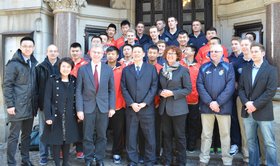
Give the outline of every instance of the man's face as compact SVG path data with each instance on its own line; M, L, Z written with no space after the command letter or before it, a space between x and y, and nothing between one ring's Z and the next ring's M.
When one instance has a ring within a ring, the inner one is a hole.
M254 38L252 34L248 34L245 36L248 40L249 39L252 41L254 41Z
M129 46L125 46L124 48L123 46L123 51L124 57L128 57L126 58L131 57L132 53L132 48Z
M117 61L118 55L117 51L109 51L111 52L107 52L106 56L107 54L107 61L110 63L115 63Z
M80 47L74 47L76 48L72 47L70 49L70 54L73 59L77 59L81 58L82 52Z
M138 47L134 47L136 48L133 48L132 52L133 58L135 62L139 62L143 61L143 58L145 54L142 48Z
M154 40L158 39L159 34L159 30L158 32L157 28L152 28L148 31L150 32L150 37Z
M241 51L241 46L239 41L237 40L232 40L231 43L231 47L233 52L237 52Z
M132 32L127 32L127 42L129 43L133 43L135 39L135 34Z
M108 40L108 37L105 35L100 35L100 36L102 40L102 44L106 44Z
M249 40L242 40L241 43L241 51L244 53L242 54L248 55L246 54L250 54L251 50L250 51L251 43Z
M177 27L177 22L175 18L174 17L170 17L168 20L168 25L170 29L173 29Z
M252 61L255 63L259 63L263 61L263 57L265 56L265 52L260 49L261 48L257 46L253 46L251 49Z
M197 21L194 21L192 24L192 28L193 32L200 32L201 30L201 23Z
M58 49L55 45L50 45L49 47L48 45L47 52L47 56L50 61L52 61L56 60L59 54Z
M211 47L213 45L215 45L220 44L218 40L219 39L211 39L210 42Z
M210 56L213 62L215 63L219 63L223 55L223 48L219 45L212 45L210 48Z
M114 36L116 33L116 32L115 28L109 27L106 31L107 34L109 38L114 38Z
M101 47L92 47L90 51L90 55L92 59L95 63L99 63L101 60L103 56L104 52L103 53L103 48Z
M148 57L150 61L155 61L157 59L158 55L158 51L155 49L150 48L148 51Z
M206 33L206 37L209 42L211 39L211 38L216 37L217 37L217 35L216 31L207 31Z
M20 49L23 55L28 58L30 57L35 49L35 47L32 41L28 40L24 40L24 42L23 40L20 46Z
M195 52L194 50L193 52L191 47L187 47L183 50L183 54L184 58L193 57L194 57Z
M158 31L162 31L165 27L165 26L164 22L160 20L161 21L157 21L156 24L156 26L158 30Z
M189 40L189 38L187 34L186 33L184 34L180 34L178 35L178 39L177 39L179 43L180 46L186 46Z
M130 26L128 25L123 25L122 27L121 25L121 30L124 36L125 34L126 36L128 29L129 31Z
M101 45L102 41L98 38L93 38L91 42L91 46L94 47Z
M139 23L136 28L137 33L139 34L143 34L144 32L144 25L141 23Z
M163 54L165 50L166 46L164 43L159 43L161 44L157 44L157 46L159 49L159 54Z

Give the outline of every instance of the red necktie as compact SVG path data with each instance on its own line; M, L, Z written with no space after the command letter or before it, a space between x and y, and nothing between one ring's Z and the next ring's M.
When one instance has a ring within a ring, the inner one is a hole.
M94 82L96 87L96 91L98 91L99 86L98 75L97 66L99 65L95 65L94 79Z

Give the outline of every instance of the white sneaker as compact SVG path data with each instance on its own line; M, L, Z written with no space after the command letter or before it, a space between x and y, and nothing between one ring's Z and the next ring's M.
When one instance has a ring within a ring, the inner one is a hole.
M114 164L120 164L121 163L121 159L120 155L113 155L113 160Z
M234 144L235 145L231 145L230 151L230 155L236 155L238 152L238 146Z

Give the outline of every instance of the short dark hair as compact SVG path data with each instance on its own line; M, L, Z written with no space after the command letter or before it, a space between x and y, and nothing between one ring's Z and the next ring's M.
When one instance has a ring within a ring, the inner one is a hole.
M120 25L122 26L120 27L127 25L130 27L130 22L127 20L123 20Z
M181 30L179 33L179 35L184 35L184 34L188 35L188 32L185 30Z
M20 44L22 44L23 41L32 41L32 42L35 46L35 43L33 39L34 38L28 37L30 36L26 36L24 37L20 40Z
M107 30L110 28L115 28L113 29L117 30L116 25L112 23L110 23L107 28Z
M217 34L217 31L215 27L211 27L207 29L206 32L209 31L215 31Z
M202 24L201 21L196 19L197 20L193 20L192 23L193 24L195 22L200 22L198 23Z
M220 45L221 43L221 39L218 37L213 37L209 40L217 40Z
M93 35L91 41L95 38L101 39L100 40L102 43L102 38L101 37L97 35Z
M126 43L121 47L123 48L127 46L131 47L132 50L133 46L130 44Z
M107 33L105 32L101 32L100 31L99 36L103 35L107 36Z
M158 21L162 21L165 25L166 24L164 19L158 19L155 21L155 25Z
M142 46L138 44L137 44L133 46L132 49L137 48L141 48L144 53L144 49L143 46Z
M77 42L75 42L71 44L70 47L71 48L75 48L79 47L81 50L81 44Z
M192 48L190 49L195 52L196 55L197 51L197 48L193 45L187 45L186 47Z
M250 48L255 47L259 47L262 52L265 52L265 47L261 44L257 42L254 42L252 43Z
M159 48L155 45L152 45L148 47L148 50L153 49L153 50L157 50L157 52L159 52Z
M182 53L181 48L180 50L177 46L171 45L172 46L168 46L165 50L163 56L164 59L166 59L167 53L169 50L172 50L176 52L176 57L177 55L176 61L179 61L181 58Z
M119 53L119 49L118 48L114 46L111 46L106 49L107 54L109 52L116 51L118 55Z
M142 21L140 21L135 25L138 26L138 24L141 24L145 26L144 22Z
M59 72L61 67L62 62L64 62L68 63L71 67L71 69L73 69L75 65L73 61L70 57L64 57L60 59L58 64Z
M231 40L232 41L236 40L237 41L240 43L241 42L241 38L238 36L233 36Z
M245 36L249 34L250 35L252 35L254 40L256 40L256 34L255 33L251 31L252 32L247 32Z

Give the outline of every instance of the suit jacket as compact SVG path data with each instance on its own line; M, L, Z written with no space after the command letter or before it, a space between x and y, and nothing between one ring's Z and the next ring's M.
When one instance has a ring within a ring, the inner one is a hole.
M245 103L249 101L253 101L253 105L255 106L257 110L256 111L252 113L252 115L255 120L262 121L270 121L274 120L272 99L276 93L277 87L278 78L277 77L277 72L276 68L272 66L265 60L264 61L256 75L253 85L252 84L252 72L253 66L251 65L246 66L242 71L239 82L239 94L241 101L243 105L242 112L242 117L247 119L248 115L248 114L246 110L245 109Z
M115 109L115 100L114 79L113 72L111 68L107 65L104 63L101 64L101 69L99 85L98 92L96 92L96 91L91 63L88 63L80 68L78 72L77 82L76 95L76 108L78 113L78 111L82 111L85 113L93 113L97 106L102 113L108 113L110 108L111 109Z
M161 116L164 112L166 109L166 113L170 116L177 116L181 115L186 114L189 112L186 100L186 96L192 91L192 86L189 71L188 69L180 65L176 71L175 69L172 73L172 80L167 80L167 78L163 76L162 71L163 70L160 71L159 78L159 95L163 89L171 90L173 92L174 96L173 96L166 98L161 97L160 105L159 108L159 112Z
M135 65L133 64L126 67L123 71L121 81L121 86L124 98L128 109L131 109L131 104L134 103L141 103L143 102L147 104L145 108L142 108L139 112L139 114L154 114L154 98L156 94L157 90L158 80L157 72L154 66L150 64L144 63L143 62L139 76L137 76L135 69ZM134 113L133 109L130 111Z

